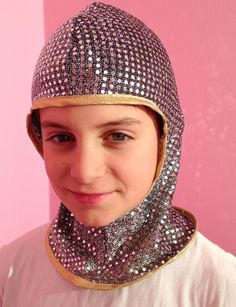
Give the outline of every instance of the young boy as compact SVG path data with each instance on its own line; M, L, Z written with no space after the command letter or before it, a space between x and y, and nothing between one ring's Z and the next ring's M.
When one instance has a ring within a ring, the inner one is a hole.
M44 160L47 173L53 188L62 202L57 216L52 223L36 229L2 249L0 253L0 300L2 306L180 306L234 306L236 298L234 289L236 285L236 259L209 241L196 231L196 222L193 216L185 210L171 206L178 172L184 120L178 99L174 76L167 53L157 36L140 21L123 11L102 3L94 3L77 16L69 20L56 31L45 46L37 63L33 81L32 97L33 105L27 120L28 132L34 144Z

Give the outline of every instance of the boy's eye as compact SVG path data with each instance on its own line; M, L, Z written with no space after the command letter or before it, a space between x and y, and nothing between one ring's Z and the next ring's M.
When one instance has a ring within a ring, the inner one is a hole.
M59 135L55 135L49 138L48 141L51 140L58 143L69 142L73 141L73 137L69 135L63 134L57 134Z
M118 142L123 142L127 141L131 139L131 137L124 133L120 132L115 132L117 133L112 133L109 138L113 141Z

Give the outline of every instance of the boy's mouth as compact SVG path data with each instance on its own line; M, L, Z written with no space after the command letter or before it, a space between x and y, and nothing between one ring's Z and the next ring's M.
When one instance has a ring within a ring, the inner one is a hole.
M72 194L75 199L79 204L84 205L95 205L100 203L108 198L113 192L114 191L109 192L93 193L87 193L75 192L71 191Z

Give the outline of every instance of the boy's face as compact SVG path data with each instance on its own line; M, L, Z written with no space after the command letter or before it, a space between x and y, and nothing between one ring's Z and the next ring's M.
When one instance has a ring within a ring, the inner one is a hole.
M95 105L93 106L53 107L40 110L41 125L43 140L43 153L47 174L56 193L64 204L83 225L96 227L107 225L136 207L139 202L146 196L153 182L157 165L159 132L154 115L144 107L113 105Z

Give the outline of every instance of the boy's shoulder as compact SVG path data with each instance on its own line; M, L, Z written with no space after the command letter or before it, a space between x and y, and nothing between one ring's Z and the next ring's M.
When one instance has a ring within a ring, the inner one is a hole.
M198 231L194 240L193 238L192 246L189 246L186 251L183 255L183 259L188 263L192 270L199 269L198 274L195 274L199 276L201 272L204 274L206 279L209 278L214 279L216 276L221 277L225 276L228 274L234 274L236 281L236 257L230 253L227 252L217 245L208 239L202 234Z
M188 268L185 273L185 277L189 275L193 282L194 288L198 287L202 294L202 296L208 296L208 301L226 301L230 302L236 299L235 293L236 283L236 257L225 251L217 245L209 240L201 233L198 232L192 249L187 250L184 256L188 264Z
M64 284L58 276L56 271L51 264L47 256L45 240L46 235L49 225L45 224L32 230L10 243L4 246L0 250L0 307L3 300L7 306L41 306L39 300L47 293L49 286L53 287L51 293L55 293L60 285L63 289Z
M47 229L50 225L47 223L27 232L21 236L17 238L11 242L7 244L2 246L0 249L0 254L5 253L16 251L21 252L19 251L23 249L26 247L33 247L37 246L40 241L44 240Z
M224 262L227 265L236 265L236 257L230 253L224 250L216 244L211 241L204 236L204 235L199 232L197 232L197 236L195 246L196 244L196 248L195 250L197 254L197 255L201 257L201 261L203 265L205 264L218 267L220 263Z
M154 276L156 279L156 286L159 288L166 284L172 297L168 298L174 302L177 297L180 301L178 306L185 306L182 300L183 299L187 306L232 306L232 302L236 300L235 287L236 289L236 259L232 254L228 253L212 242L199 232L198 231L189 246L173 261L168 265L167 265Z
M228 275L233 275L236 284L236 257L233 255L225 251L217 245L208 239L202 234L198 231L189 246L168 266L166 266L166 269L175 274L179 274L184 280L189 279L197 281L201 280L208 281L208 282L212 281L216 282L216 279L224 278Z
M45 253L44 243L45 239L46 232L48 227L48 223L38 227L28 232L16 239L10 243L5 245L0 248L0 258L1 276L4 275L3 272L5 270L5 274L9 274L9 267L17 267L22 266L30 259L36 259L36 254L38 259L40 255Z

